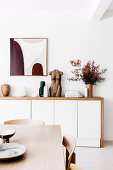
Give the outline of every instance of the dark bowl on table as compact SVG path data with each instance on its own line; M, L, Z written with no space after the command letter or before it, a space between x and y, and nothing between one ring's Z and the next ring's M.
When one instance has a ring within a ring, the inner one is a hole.
M10 138L17 132L15 130L11 129L2 129L4 130L0 130L0 138L3 139L3 143L9 143L9 138Z

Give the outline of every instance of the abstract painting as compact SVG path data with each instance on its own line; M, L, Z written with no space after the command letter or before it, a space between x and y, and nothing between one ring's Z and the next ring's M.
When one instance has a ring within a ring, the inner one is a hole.
M10 38L10 75L15 76L25 76L29 75L36 76L46 76L47 74L47 60L48 44L48 39L46 38Z

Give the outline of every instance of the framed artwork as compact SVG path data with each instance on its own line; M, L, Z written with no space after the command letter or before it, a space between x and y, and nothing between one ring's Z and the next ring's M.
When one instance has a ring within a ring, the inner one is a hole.
M48 39L46 38L10 38L10 75L13 76L47 76L47 67L48 49Z

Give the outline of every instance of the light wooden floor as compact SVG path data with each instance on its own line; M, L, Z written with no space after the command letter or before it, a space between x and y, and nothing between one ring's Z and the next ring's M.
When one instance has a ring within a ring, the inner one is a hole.
M79 165L85 169L83 170L113 170L113 140L112 142L110 141L105 141L104 143L104 147L102 148L90 148L78 147L76 148L77 160L76 159L77 165Z

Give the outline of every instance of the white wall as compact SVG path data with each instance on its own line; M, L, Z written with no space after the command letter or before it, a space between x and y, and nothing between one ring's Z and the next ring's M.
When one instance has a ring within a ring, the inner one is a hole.
M113 125L113 91L112 87L113 83L113 25L113 18L111 18L94 23L90 23L86 21L82 21L80 18L76 17L75 13L69 13L71 14L63 13L44 13L38 13L26 14L19 13L21 14L9 14L5 13L0 15L0 85L4 83L9 83L11 86L11 95L15 95L15 91L16 92L20 85L25 85L30 96L34 88L38 90L40 81L45 80L47 85L50 86L50 76L46 77L24 77L10 77L10 43L9 38L14 37L48 37L48 70L58 69L63 71L62 81L63 95L66 90L73 89L78 89L82 92L85 86L82 82L78 83L74 82L70 82L66 79L69 77L72 68L69 62L72 59L77 58L82 59L83 63L89 60L94 60L104 68L108 68L108 72L106 75L107 78L105 82L99 85L94 87L94 95L101 96L105 98L105 105L104 128L104 139L109 140L113 140L113 131L112 133Z

